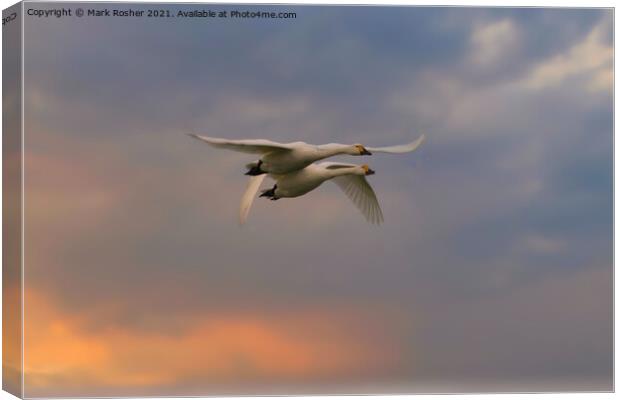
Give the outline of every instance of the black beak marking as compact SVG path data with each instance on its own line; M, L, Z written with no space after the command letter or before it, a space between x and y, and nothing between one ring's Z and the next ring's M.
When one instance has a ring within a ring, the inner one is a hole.
M368 149L363 148L361 154L364 155L372 155L372 153L367 150Z

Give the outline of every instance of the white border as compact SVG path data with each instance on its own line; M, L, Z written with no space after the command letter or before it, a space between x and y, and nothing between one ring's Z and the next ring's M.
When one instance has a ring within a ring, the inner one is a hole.
M617 71L615 63L615 45L619 36L615 30L616 2L608 0L599 0L592 2L573 0L542 0L538 1L532 0L498 2L489 0L477 0L473 1L459 0L426 2L422 1L408 0L371 1L365 0L340 0L336 2L327 0L306 1L302 0L291 1L275 0L266 1L248 0L239 1L231 0L192 2L185 2L177 0L161 1L151 1L135 0L130 3L200 3L213 4L224 3L237 4L241 3L248 4L350 5L389 5L496 7L550 7L589 8L613 8L614 20L614 134L617 111L615 105L615 94L617 90L615 78ZM478 398L482 396L496 400L515 399L525 396L530 399L554 399L558 398L579 399L591 398L604 399L615 397L614 393L538 393L534 394L468 394L458 395L460 399L469 400ZM424 400L449 398L456 395L388 395L372 396L357 395L353 396L291 396L290 399L335 400L359 400L371 398L381 400L406 400L417 399ZM22 372L24 356L24 267L25 255L24 246L25 230L23 214L25 210L25 180L24 171L25 161L23 155L21 161L22 219L21 223L22 233L22 272L21 276L22 294L21 312L22 316ZM22 78L21 131L22 139L22 155L24 148L24 24L22 23L21 39L22 43ZM617 248L616 235L617 218L615 212L618 200L615 196L616 179L619 169L615 162L615 156L618 144L614 139L614 269L615 267L615 253ZM618 308L618 298L614 295L614 383L618 381L620 374L615 367L615 363L617 352L615 341L618 337L617 320L615 313ZM282 396L261 396L259 397L224 397L211 399L231 399L254 400L278 399ZM0 0L0 5L4 9L16 3L12 0ZM0 391L0 400L15 399L13 395ZM614 289L618 281L618 277L614 270ZM131 397L134 399L147 400L154 397ZM170 399L183 399L189 397L177 397L165 396ZM24 393L24 382L22 378L22 396ZM2 178L0 165L0 189ZM68 2L83 3L79 1L66 1ZM25 9L22 3L22 16ZM0 153L3 146L0 140ZM0 97L0 109L3 104ZM2 240L0 240L0 249L2 248ZM0 347L0 359L2 353ZM2 323L0 318L0 329ZM0 229L0 239L2 234Z

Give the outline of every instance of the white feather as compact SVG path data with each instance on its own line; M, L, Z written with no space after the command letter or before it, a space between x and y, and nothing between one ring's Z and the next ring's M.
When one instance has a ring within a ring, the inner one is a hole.
M253 176L249 179L248 184L244 193L241 200L240 208L239 221L240 225L243 225L246 221L250 210L259 188L266 175L267 174L261 174L263 175Z
M390 146L382 147L366 147L368 151L373 152L378 152L398 154L411 152L415 150L422 144L425 139L425 135L421 135L417 140L407 144L401 145Z
M383 215L378 201L374 191L364 176L356 175L343 175L332 179L355 205L362 213L368 222L375 224L381 224L383 221Z
M285 144L262 139L232 140L202 136L194 134L188 134L190 136L207 143L214 147L227 149L246 153L257 154L264 154L276 151L289 151L293 149L292 144Z

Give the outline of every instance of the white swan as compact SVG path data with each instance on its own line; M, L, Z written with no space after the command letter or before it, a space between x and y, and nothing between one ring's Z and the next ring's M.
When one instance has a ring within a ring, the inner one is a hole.
M366 147L360 144L349 145L334 143L319 145L314 145L303 142L280 143L262 139L232 140L189 134L194 138L204 141L214 147L261 155L259 160L246 165L248 169L247 175L255 176L267 173L278 174L284 174L304 168L316 161L337 155L370 155L374 152L392 153L394 154L411 152L418 148L426 137L422 134L416 141L403 145L383 147Z
M327 162L312 164L300 170L281 175L269 174L277 181L272 189L264 190L260 196L275 200L282 198L292 198L301 196L315 189L327 180L331 180L337 184L352 201L370 223L379 224L383 221L383 215L374 191L364 176L375 174L367 165L361 165ZM244 223L259 187L265 175L252 177L242 198L240 213L240 224Z

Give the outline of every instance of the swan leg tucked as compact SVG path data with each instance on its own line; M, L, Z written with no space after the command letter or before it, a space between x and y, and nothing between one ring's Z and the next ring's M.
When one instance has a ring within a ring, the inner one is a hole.
M267 173L266 172L261 170L261 166L263 162L262 160L258 160L257 162L248 164L246 166L249 170L244 174L246 175L253 176L257 176L263 174Z
M275 192L277 189L277 183L272 189L264 190L259 197L267 197L271 200L277 200L281 197L276 196Z

